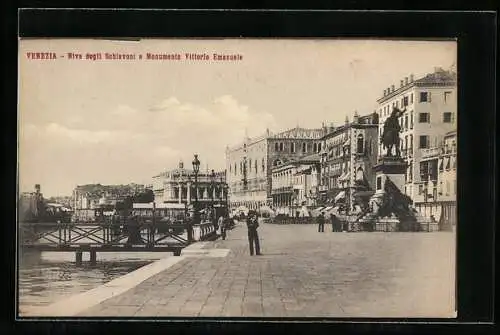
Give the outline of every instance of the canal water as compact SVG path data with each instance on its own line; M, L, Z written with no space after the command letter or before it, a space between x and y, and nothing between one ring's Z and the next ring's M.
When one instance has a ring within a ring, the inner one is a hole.
M75 252L28 252L19 256L18 287L18 300L20 312L28 310L30 306L42 306L51 304L63 299L95 288L161 258L172 257L172 253L154 252L107 252L97 253L97 264L91 265L89 261L89 253L83 253L83 263L80 267L75 265Z

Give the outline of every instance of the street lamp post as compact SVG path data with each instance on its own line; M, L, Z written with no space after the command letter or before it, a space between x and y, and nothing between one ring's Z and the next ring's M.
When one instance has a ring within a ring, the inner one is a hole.
M227 184L228 183L224 183L223 185L225 198L226 209L229 215L229 211L228 194L229 188Z
M220 179L219 188L220 190L219 199L220 206L222 209L223 205L223 200L225 190L224 185L224 181L223 176L224 175L220 174ZM226 209L227 211L227 206Z
M212 218L212 222L214 225L215 226L217 222L216 220L214 198L215 186L215 178L216 178L214 170L212 168L210 176L210 181L211 189L210 187L211 195L211 208Z
M194 174L195 180L194 184L195 192L195 196L194 211L193 220L189 221L188 222L188 242L191 243L193 239L192 223L197 224L198 224L199 219L198 206L199 208L198 199L198 176L200 164L200 162L198 159L198 155L194 153L194 159L192 163Z

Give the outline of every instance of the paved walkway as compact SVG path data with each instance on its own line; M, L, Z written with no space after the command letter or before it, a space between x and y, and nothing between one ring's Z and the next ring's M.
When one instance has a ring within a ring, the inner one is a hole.
M214 255L195 255L185 258L125 292L110 298L84 311L78 316L149 316L264 317L453 317L455 234L445 232L423 233L331 233L331 226L326 226L326 233L317 233L317 225L279 225L261 224L259 230L263 256L249 256L246 227L239 225L228 233L228 240L210 242L205 246L210 249L231 249Z

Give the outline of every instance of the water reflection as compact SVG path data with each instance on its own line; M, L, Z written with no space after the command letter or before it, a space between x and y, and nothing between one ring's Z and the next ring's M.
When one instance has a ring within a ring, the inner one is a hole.
M90 266L88 253L84 253L83 264L76 267L74 253L68 252L29 252L21 255L19 261L19 307L38 306L48 305L62 299L94 288L146 265L155 260L167 257L171 257L171 253L151 253L147 252L141 253L136 252L102 253L97 253L97 264Z

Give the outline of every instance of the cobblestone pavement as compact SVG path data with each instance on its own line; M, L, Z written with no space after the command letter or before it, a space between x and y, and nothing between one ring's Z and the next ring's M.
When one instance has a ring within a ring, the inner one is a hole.
M263 256L249 256L246 228L240 224L228 233L228 239L211 242L206 247L231 249L227 257L189 257L122 294L111 298L85 311L79 316L138 316L275 317L454 317L454 294L455 234L450 232L418 233L333 233L330 226L325 226L325 233L317 233L317 225L281 225L261 224L259 231Z

